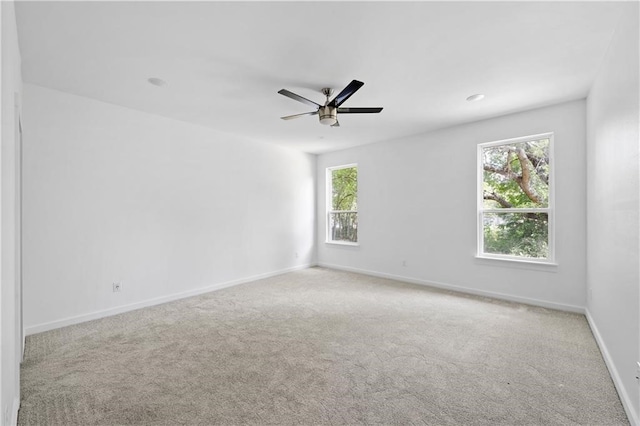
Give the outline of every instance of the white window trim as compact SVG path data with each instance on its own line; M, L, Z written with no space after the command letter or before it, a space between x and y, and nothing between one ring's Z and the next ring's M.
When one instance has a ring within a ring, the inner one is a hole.
M360 246L358 235L358 242L343 241L337 240L332 240L330 237L330 214L335 213L358 213L358 210L332 210L332 171L350 168L358 168L358 163L352 163L344 165L328 167L326 169L326 180L325 195L326 199L325 232L325 243L330 244L346 246ZM358 184L358 190L355 194L358 199L359 186Z
M476 258L483 259L499 260L503 261L543 265L557 265L556 260L555 233L555 173L554 150L554 133L552 132L538 134L478 144L477 153L477 245ZM549 178L548 208L502 209L484 209L483 188L483 148L503 145L520 143L539 139L549 139L549 163L551 170ZM504 213L514 212L521 213L548 213L548 246L549 252L548 257L544 259L530 258L489 253L484 253L483 249L484 245L484 232L483 217L484 213L497 213L495 212Z

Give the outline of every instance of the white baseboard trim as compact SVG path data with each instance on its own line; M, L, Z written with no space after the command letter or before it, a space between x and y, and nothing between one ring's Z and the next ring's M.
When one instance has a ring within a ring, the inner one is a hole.
M229 281L186 291L130 304L93 312L35 325L31 326L25 328L25 336L43 332L71 325L115 315L143 308L178 300L234 286L299 270L306 269L316 264L305 264L293 267Z
M384 278L426 286L468 294L520 303L557 310L583 314L585 313L584 307L545 301L495 292L479 290L467 287L432 281L397 275L374 271L366 270L338 265L323 263L318 263L318 266L333 269L348 271L376 277Z
M9 423L13 426L16 426L18 421L18 414L20 406L20 397L15 397L14 400L12 408L11 419L11 423Z
M592 332L606 364L624 408L628 418L632 426L640 426L640 413L634 412L632 402L630 397L624 386L619 373L613 360L593 318L587 308L585 311L585 315Z

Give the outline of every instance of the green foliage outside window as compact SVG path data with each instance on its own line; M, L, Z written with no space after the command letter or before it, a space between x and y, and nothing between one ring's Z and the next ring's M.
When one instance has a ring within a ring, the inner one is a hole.
M550 139L544 139L508 144L482 147L483 184L483 220L484 252L488 253L542 259L549 257L548 212L537 210L549 208L549 190L550 168L549 155ZM503 209L519 209L523 212L506 211L499 212Z
M329 217L330 240L337 241L357 242L357 188L358 184L357 167L349 167L331 170L332 193L331 196L331 211Z
M332 210L357 210L357 167L349 167L340 169L332 170Z

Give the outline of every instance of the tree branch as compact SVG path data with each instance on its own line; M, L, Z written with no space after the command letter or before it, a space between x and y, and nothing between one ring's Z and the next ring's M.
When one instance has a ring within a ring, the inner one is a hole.
M493 167L489 165L484 165L483 167L485 171L486 171L502 175L510 179L516 179L518 176L513 172L509 166L507 166L504 168L500 169Z
M542 170L539 170L539 167L548 164L545 158L538 157L531 153L527 152L526 154L533 167L537 174L544 183L548 185L549 177L547 173L542 172Z
M521 166L522 175L516 178L516 181L519 185L528 198L537 203L541 203L539 196L532 190L531 185L531 174L530 176L531 168L533 167L527 156L523 148L517 148L515 151L516 156L517 156Z
M490 193L485 192L482 197L486 200L492 200L497 202L504 208L511 208L514 206L513 205L498 195L494 192Z

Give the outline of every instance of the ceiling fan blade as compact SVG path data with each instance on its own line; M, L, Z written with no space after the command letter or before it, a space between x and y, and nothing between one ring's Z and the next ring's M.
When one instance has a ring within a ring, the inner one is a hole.
M336 119L336 123L333 124L329 127L340 127L340 125L338 121Z
M321 105L308 99L289 91L285 89L281 89L278 93L295 100L305 104L317 107L321 107Z
M364 85L364 83L356 80L353 80L327 105L333 107L339 107L343 103L359 89Z
M314 111L310 112L292 115L281 117L281 119L286 120L288 120L304 116L311 115L317 115L318 113L318 111Z
M380 107L342 107L337 109L337 113L343 114L344 113L379 113L384 108Z

